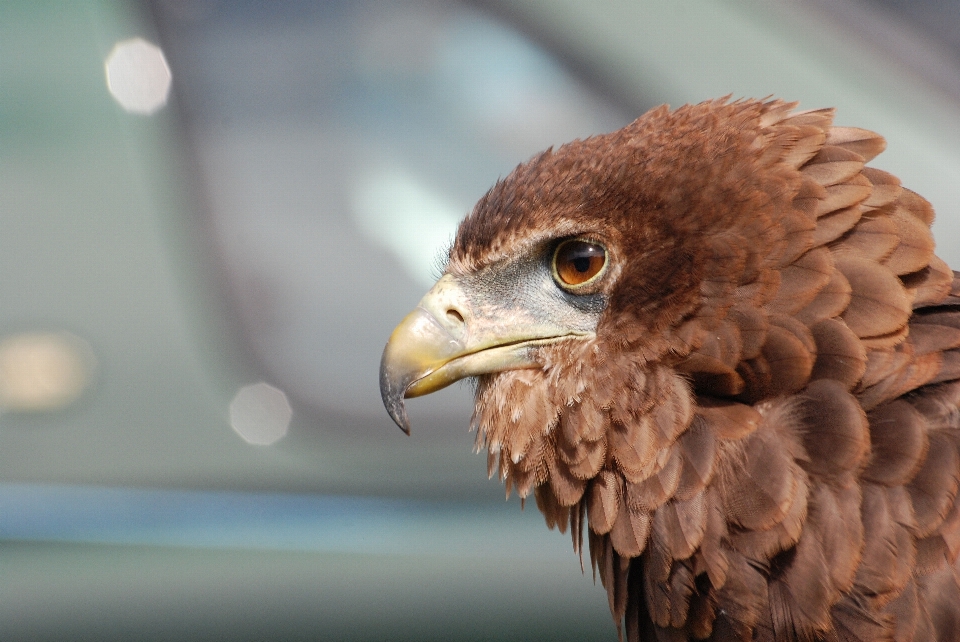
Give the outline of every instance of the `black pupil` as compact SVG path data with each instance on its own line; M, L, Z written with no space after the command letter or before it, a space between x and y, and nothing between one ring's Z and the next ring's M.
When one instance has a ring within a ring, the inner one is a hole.
M587 256L583 257L578 257L573 259L572 262L575 269L580 273L585 273L589 270L591 262L591 257Z
M555 277L567 285L576 286L585 283L597 275L603 267L605 262L605 252L604 247L577 239L561 244L554 257L554 263Z

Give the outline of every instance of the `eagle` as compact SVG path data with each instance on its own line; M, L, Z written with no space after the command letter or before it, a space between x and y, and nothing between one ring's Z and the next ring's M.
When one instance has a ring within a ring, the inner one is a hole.
M462 378L474 378L476 445L487 453L488 471L523 499L532 494L549 527L569 532L582 564L585 538L591 566L605 588L618 633L629 640L923 641L960 639L960 276L935 254L932 205L887 172L865 165L886 148L882 136L860 128L833 126L834 109L798 111L792 102L726 98L678 108L656 107L619 131L574 141L536 155L493 186L459 225L443 275L390 336L381 361L380 386L386 410L409 433L404 398L428 394Z

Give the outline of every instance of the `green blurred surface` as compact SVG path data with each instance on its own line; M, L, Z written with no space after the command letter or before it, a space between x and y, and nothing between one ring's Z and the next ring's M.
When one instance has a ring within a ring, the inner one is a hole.
M547 566L539 560L430 556L374 556L265 552L254 555L244 551L62 545L0 542L0 561L4 584L0 597L0 618L3 640L573 640L616 639L602 592L573 565Z

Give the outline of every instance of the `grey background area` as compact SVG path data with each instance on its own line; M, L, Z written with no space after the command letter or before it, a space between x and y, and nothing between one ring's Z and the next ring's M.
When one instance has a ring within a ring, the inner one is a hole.
M953 3L860 0L533 1L272 2L199 0L97 1L52 4L10 0L0 10L0 338L27 332L68 332L87 342L97 362L95 382L75 404L47 413L0 411L0 640L230 639L615 640L604 593L581 568L568 536L547 530L535 508L504 501L500 484L486 479L484 458L473 453L469 383L411 402L412 437L399 432L381 408L377 386L379 356L390 331L428 287L458 220L497 178L542 148L621 127L650 107L733 96L781 96L807 107L836 106L836 123L870 128L887 136L888 150L874 162L935 204L939 255L960 266L960 20ZM174 75L169 104L151 117L127 113L109 96L103 62L115 43L136 36L160 45ZM287 435L269 447L248 444L230 426L228 406L241 386L266 381L285 393L294 414Z

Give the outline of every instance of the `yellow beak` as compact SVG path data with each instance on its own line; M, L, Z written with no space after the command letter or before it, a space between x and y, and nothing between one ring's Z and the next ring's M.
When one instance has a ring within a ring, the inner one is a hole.
M502 302L489 301L482 297L471 299L455 277L445 274L424 297L413 312L406 316L393 332L383 352L380 371L381 396L387 411L400 428L409 434L409 424L403 399L429 394L463 378L514 369L539 367L536 347L568 337L582 334L532 317L527 311L504 307Z

